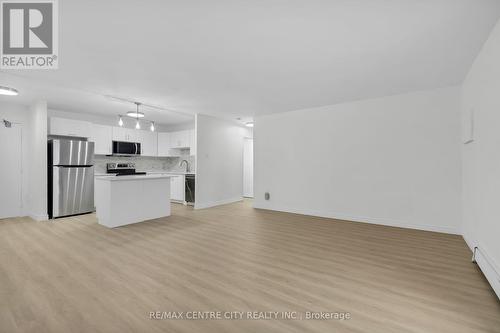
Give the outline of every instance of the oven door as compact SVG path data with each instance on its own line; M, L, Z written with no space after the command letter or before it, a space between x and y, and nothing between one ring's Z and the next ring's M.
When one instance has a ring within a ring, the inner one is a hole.
M140 148L140 143L127 142L117 141L113 141L113 144L112 151L114 155L124 155L128 156L133 155L140 155L141 147Z

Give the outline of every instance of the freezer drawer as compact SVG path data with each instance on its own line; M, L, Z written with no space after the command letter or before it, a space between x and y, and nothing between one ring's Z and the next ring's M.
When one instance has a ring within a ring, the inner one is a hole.
M52 217L58 217L84 213L92 212L94 208L94 166L79 167L53 166L53 171L52 184Z

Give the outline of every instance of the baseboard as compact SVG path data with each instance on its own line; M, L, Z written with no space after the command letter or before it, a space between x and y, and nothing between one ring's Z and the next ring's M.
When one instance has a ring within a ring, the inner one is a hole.
M457 229L450 227L427 225L417 225L409 223L402 223L398 220L394 220L383 218L378 218L361 216L357 216L338 213L313 210L297 209L288 207L272 205L268 205L254 201L254 208L261 209L272 210L291 213L305 215L329 218L348 221L365 223L382 225L396 227L443 233L461 235L461 233Z
M489 254L489 252L480 246L476 246L475 256L475 260L477 264L481 270L499 299L500 299L500 270L499 266L493 259Z
M46 214L36 214L30 213L28 216L32 219L36 221L48 221L48 215Z
M474 250L475 245L476 247L477 242L470 237L464 233L463 232L462 237L469 248L473 253Z
M239 197L221 200L217 201L201 203L195 202L194 209L203 209L231 203L242 201L243 199L240 195Z

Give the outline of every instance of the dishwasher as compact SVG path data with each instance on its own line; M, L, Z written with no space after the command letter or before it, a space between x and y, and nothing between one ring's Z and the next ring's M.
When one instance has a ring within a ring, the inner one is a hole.
M195 175L193 174L189 174L185 175L185 202L188 204L194 205L195 201Z

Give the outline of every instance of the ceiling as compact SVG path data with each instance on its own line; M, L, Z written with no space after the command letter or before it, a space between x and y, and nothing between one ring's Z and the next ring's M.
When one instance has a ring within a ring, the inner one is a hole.
M133 109L133 106L104 97L110 95L160 106L173 111L144 109L148 118L163 123L179 123L191 118L196 112L233 118L242 117L244 121L254 116L459 84L462 82L472 62L500 15L500 0L335 0L323 1L307 0L189 1L59 0L60 32L59 70L19 71L1 71L0 85L12 85L21 91L17 99L27 104L36 98L47 98L50 107L63 110L113 115Z

